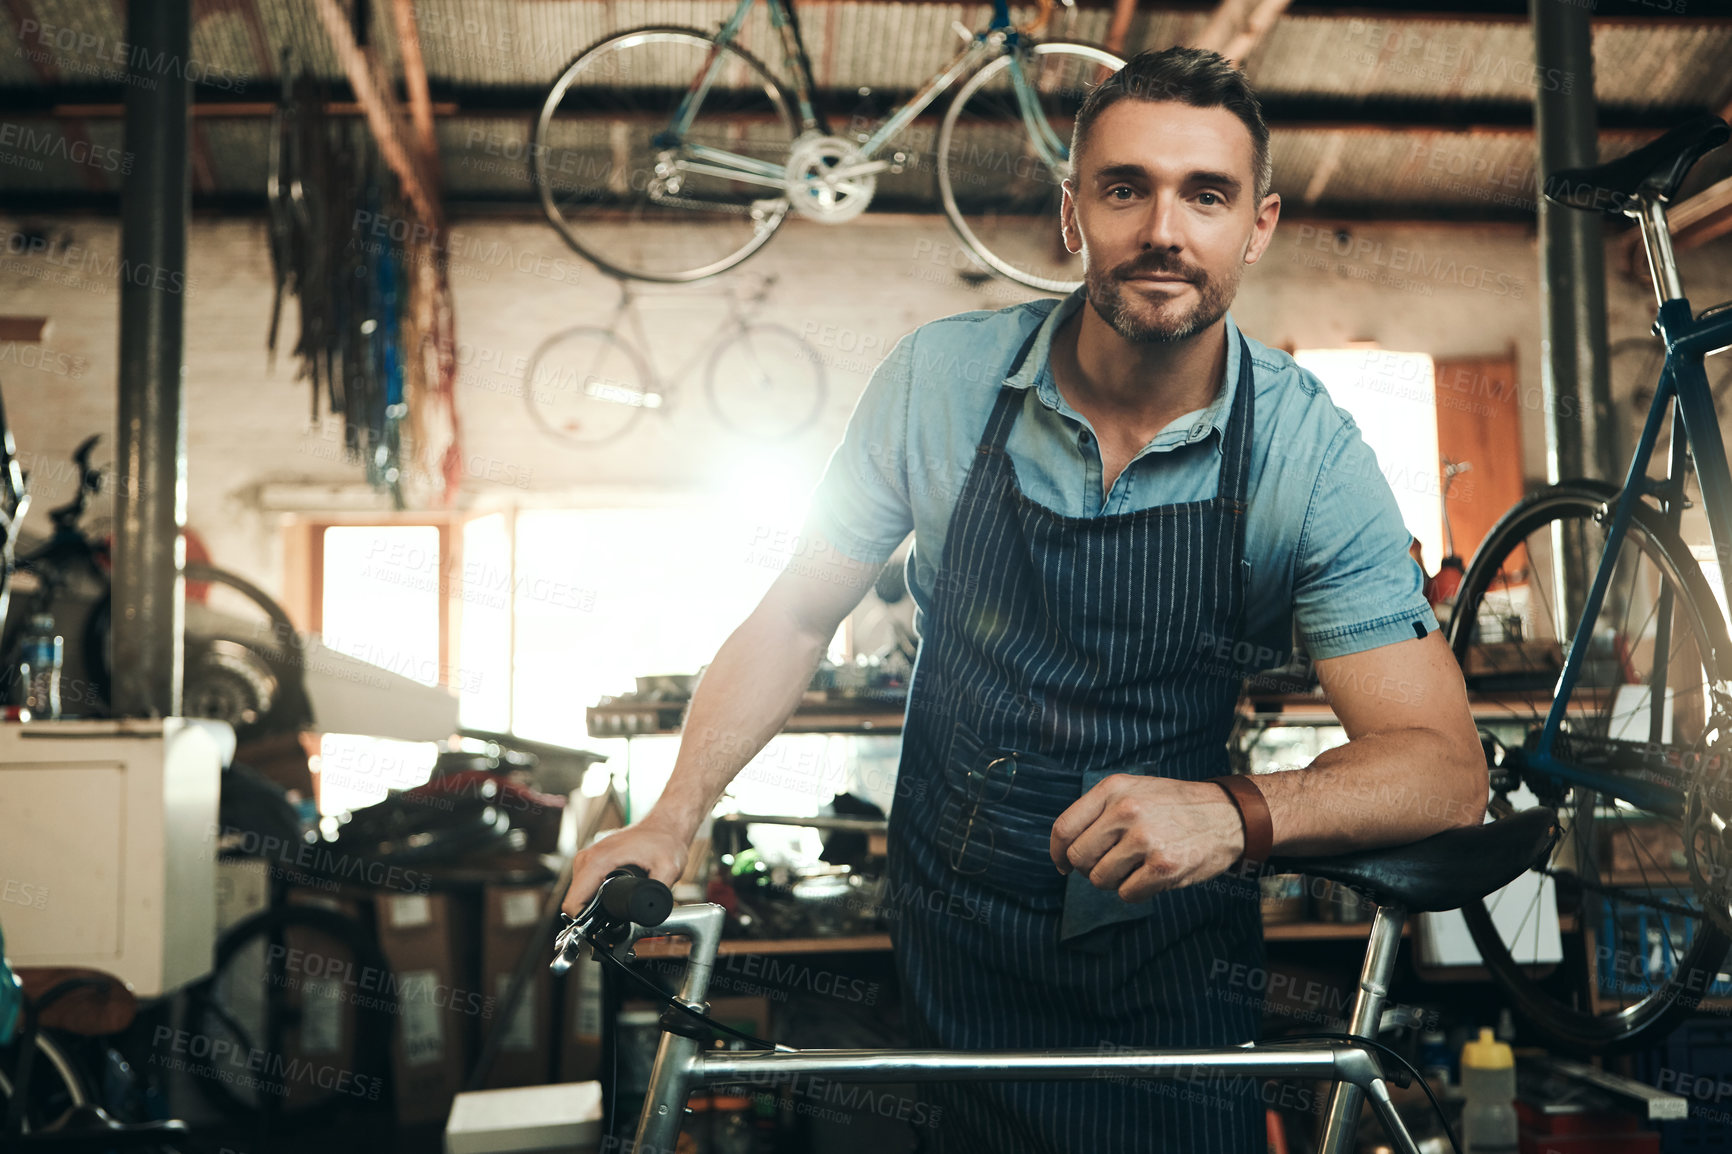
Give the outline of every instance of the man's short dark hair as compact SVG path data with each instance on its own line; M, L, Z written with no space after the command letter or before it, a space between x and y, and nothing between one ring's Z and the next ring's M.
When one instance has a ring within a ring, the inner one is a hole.
M1130 59L1123 68L1088 92L1075 118L1070 152L1073 174L1085 139L1096 118L1110 106L1125 98L1153 102L1174 101L1201 108L1224 107L1244 123L1252 138L1255 197L1259 204L1273 185L1268 130L1259 102L1243 73L1215 51L1177 46L1143 52Z

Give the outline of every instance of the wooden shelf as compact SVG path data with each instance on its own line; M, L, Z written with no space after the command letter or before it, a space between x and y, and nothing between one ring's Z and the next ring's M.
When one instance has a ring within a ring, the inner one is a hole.
M718 955L830 953L888 951L891 947L891 938L887 933L827 938L771 939L724 939L718 946ZM1318 941L1363 939L1368 937L1371 921L1353 924L1306 922L1283 923L1264 927L1267 941ZM635 948L637 956L645 958L682 957L689 951L689 942L682 938L667 937L641 940ZM1403 929L1403 937L1411 937L1412 926L1410 921Z
M718 944L718 955L828 953L886 951L891 948L891 939L887 933L827 938L779 939L770 940L742 939L725 939ZM682 938L664 937L641 940L635 947L637 957L683 957L689 950L689 940Z
M1316 941L1366 939L1373 922L1368 920L1360 923L1292 922L1265 925L1264 936L1266 941ZM1410 921L1403 925L1402 936L1406 938L1411 937L1412 925Z
M901 734L904 712L877 702L851 707L845 699L820 704L802 704L789 719L781 732L787 734L833 733L838 734ZM588 707L586 714L589 735L597 738L677 735L689 701L612 702ZM615 730L612 726L616 722L636 721L637 728Z

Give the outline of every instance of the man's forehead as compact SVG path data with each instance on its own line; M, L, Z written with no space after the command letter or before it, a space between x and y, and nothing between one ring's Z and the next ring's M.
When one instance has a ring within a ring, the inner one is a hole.
M1225 163L1251 171L1252 143L1249 130L1237 116L1223 107L1200 108L1177 102L1122 100L1104 109L1091 128L1089 146L1085 150L1092 168L1132 164L1157 169L1177 167L1220 167Z

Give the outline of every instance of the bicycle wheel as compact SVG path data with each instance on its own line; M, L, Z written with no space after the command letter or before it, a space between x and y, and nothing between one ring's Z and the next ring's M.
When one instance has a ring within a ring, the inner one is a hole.
M646 409L659 407L663 398L652 389L651 370L637 350L610 330L592 326L579 326L549 337L533 354L526 377L523 395L535 424L548 434L576 447L594 447L625 435Z
M89 1104L91 1099L83 1078L75 1065L50 1034L42 1031L35 1036L36 1052L29 1077L29 1096L22 1119L22 1132L40 1131L60 1120L68 1111ZM10 1114L13 1090L12 1076L18 1067L20 1041L0 1048L0 1134Z
M738 434L766 440L784 440L810 427L820 414L826 394L824 367L817 351L792 330L778 324L747 325L717 349L709 364L706 388L712 410L726 427Z
M219 940L212 975L189 990L186 1021L187 1053L179 1058L207 1098L228 1114L247 1118L270 1108L279 1122L290 1127L323 1122L345 1106L363 1108L383 1103L397 1001L392 972L373 938L358 921L333 910L290 904L263 912L236 925Z
M945 113L937 142L939 187L945 214L970 250L988 268L1021 285L1049 293L1069 293L1081 283L1081 258L1065 251L1060 228L1061 183L1069 174L1069 144L1075 114L1089 90L1123 67L1124 61L1106 50L1079 43L1044 42L1027 51L999 56L980 69L963 85ZM1034 140L1018 94L1019 83L1031 98L1029 112L1050 138L1043 146Z
M644 27L606 37L580 54L555 81L541 109L530 148L533 178L546 216L572 247L607 273L647 281L681 283L713 275L739 264L769 240L790 209L783 183L797 125L783 88L753 56L735 45L721 45L696 28ZM676 134L671 125L689 93L698 99L688 127ZM698 156L702 149L721 150L730 156Z
M1599 1052L1632 1047L1662 1033L1706 998L1732 994L1719 972L1730 940L1705 913L1689 877L1682 802L1690 750L1698 749L1715 728L1714 682L1726 675L1726 624L1688 548L1651 505L1635 509L1554 754L1564 764L1616 776L1621 792L1663 786L1647 809L1616 795L1558 779L1524 764L1519 752L1535 748L1579 610L1559 595L1560 573L1574 556L1584 566L1583 591L1603 550L1615 487L1583 480L1549 488L1518 503L1494 528L1469 566L1451 623L1450 641L1471 693L1504 712L1504 720L1482 724L1491 755L1491 811L1499 816L1540 803L1557 809L1562 835L1538 873L1462 909L1486 965L1520 1014L1553 1042ZM1564 959L1558 967L1528 967L1546 934L1542 903L1556 902Z

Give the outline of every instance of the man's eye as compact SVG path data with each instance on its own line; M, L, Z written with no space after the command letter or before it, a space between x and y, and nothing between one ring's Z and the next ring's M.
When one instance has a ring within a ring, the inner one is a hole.
M1205 203L1211 206L1222 203L1221 197L1217 193L1211 192L1204 192L1199 194L1200 198L1209 198Z
M1116 194L1123 192L1131 195L1134 191L1127 186L1120 185L1114 186L1108 190L1108 197L1117 198Z

